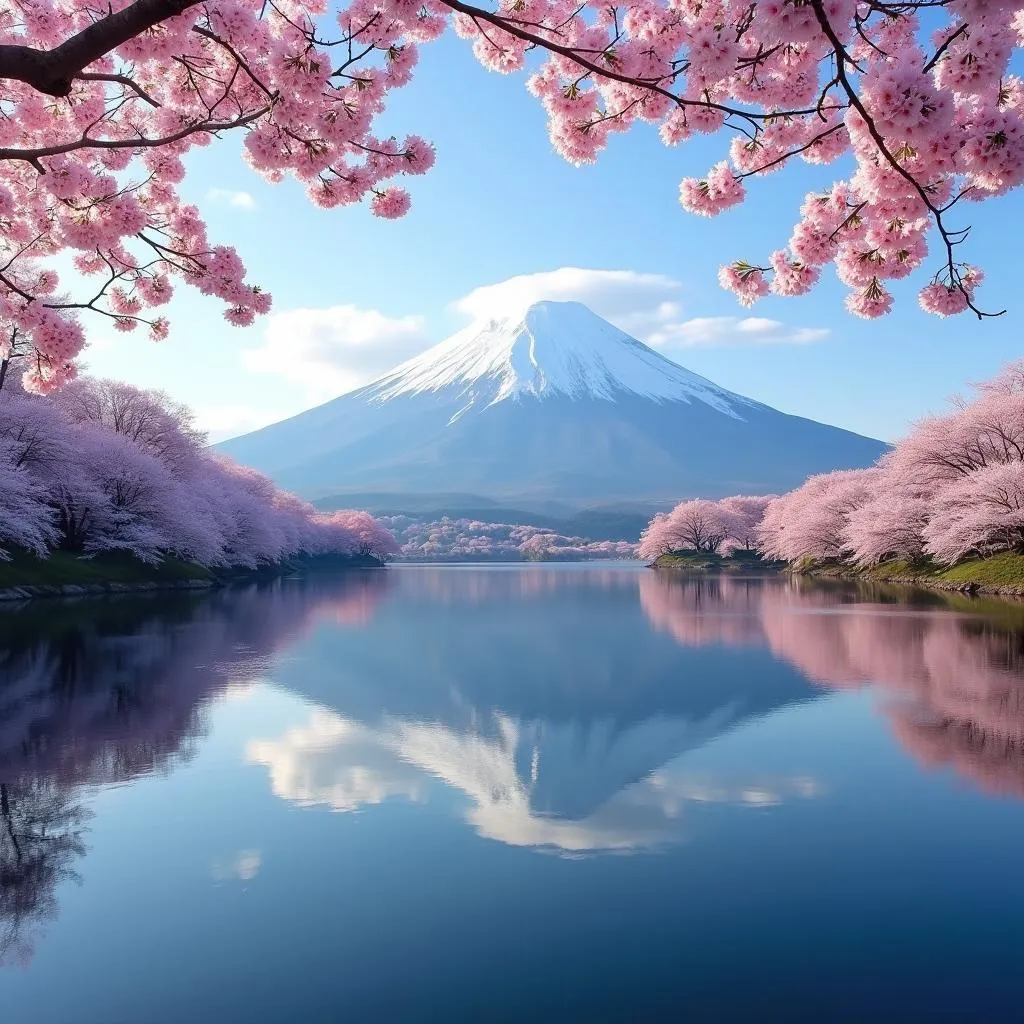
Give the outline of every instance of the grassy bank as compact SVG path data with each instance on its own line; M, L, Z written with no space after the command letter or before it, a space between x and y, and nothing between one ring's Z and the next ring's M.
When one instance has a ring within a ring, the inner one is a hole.
M651 564L654 569L676 569L699 572L778 572L786 568L786 563L764 560L756 552L741 550L726 556L706 551L684 550L664 554L655 559Z
M346 558L330 556L294 560L253 570L245 569L210 569L195 563L169 558L156 565L150 565L127 555L105 554L84 558L65 552L54 552L44 560L25 554L16 554L9 560L0 562L0 591L25 589L32 593L47 594L63 588L102 589L134 589L216 586L242 579L319 572L332 572L351 568L378 567L383 564L371 555Z
M740 551L728 556L696 551L678 551L660 556L651 564L656 569L673 569L696 572L778 572L787 571L803 576L906 585L967 594L983 593L1006 596L1024 597L1024 554L1005 553L982 559L977 558L967 559L953 566L940 565L925 559L915 561L893 560L870 566L861 567L838 561L807 561L797 564L763 560L754 552Z
M904 584L971 593L988 593L1012 596L1024 596L1024 555L1005 553L983 559L968 559L951 567L938 565L926 560L915 561L895 560L872 566L858 567L836 562L808 562L793 567L793 571L805 575Z
M40 559L27 555L16 555L8 561L0 562L0 588L46 586L84 586L113 583L129 585L144 583L213 582L214 577L210 570L198 565L174 559L166 559L156 567L124 555L100 555L90 559L84 559L67 552L55 552L46 559Z

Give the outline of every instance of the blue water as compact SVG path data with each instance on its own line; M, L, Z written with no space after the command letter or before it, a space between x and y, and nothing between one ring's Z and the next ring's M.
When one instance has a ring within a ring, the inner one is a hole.
M209 594L36 605L0 611L0 1013L3 1024L391 1021L869 1021L1021 1019L1019 972L1024 952L1024 606L785 580L668 578L633 566L398 567L330 580L288 581Z

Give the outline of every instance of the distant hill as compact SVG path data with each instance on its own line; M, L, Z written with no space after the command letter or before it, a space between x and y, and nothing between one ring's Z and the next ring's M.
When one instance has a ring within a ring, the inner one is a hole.
M508 507L471 496L459 496L472 502L464 506L438 495L417 496L373 495L355 493L317 500L316 506L326 511L342 508L361 508L379 516L404 516L426 522L449 518L532 526L555 530L563 535L584 537L591 540L621 540L636 541L652 516L661 506L653 504L630 511L620 511L614 507L602 507L574 512L566 506L560 507L560 514L549 514L533 510Z

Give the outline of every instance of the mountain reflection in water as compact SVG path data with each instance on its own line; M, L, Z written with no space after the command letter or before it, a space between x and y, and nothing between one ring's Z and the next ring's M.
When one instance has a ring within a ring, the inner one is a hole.
M622 569L404 568L316 581L285 581L204 595L32 605L5 613L0 624L0 961L26 961L56 906L55 892L88 850L89 789L170 772L193 755L207 730L208 710L232 688L267 680L305 705L303 722L247 741L244 755L282 800L346 813L392 800L422 803L438 785L462 800L460 816L478 835L507 844L569 855L654 850L687 838L687 803L763 807L820 796L822 784L807 775L701 774L683 756L790 706L817 699L832 689L874 685L886 694L881 704L903 746L925 764L947 765L988 791L1024 797L1024 660L1021 610L1007 603L982 616L951 608L945 599L778 579L686 578Z

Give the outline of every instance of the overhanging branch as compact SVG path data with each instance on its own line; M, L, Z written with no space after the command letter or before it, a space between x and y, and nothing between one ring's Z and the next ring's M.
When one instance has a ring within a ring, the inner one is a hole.
M148 29L197 5L201 0L136 0L130 6L101 18L51 50L41 50L29 46L8 44L0 45L0 79L22 81L43 94L61 97L69 94L76 76L92 63Z

